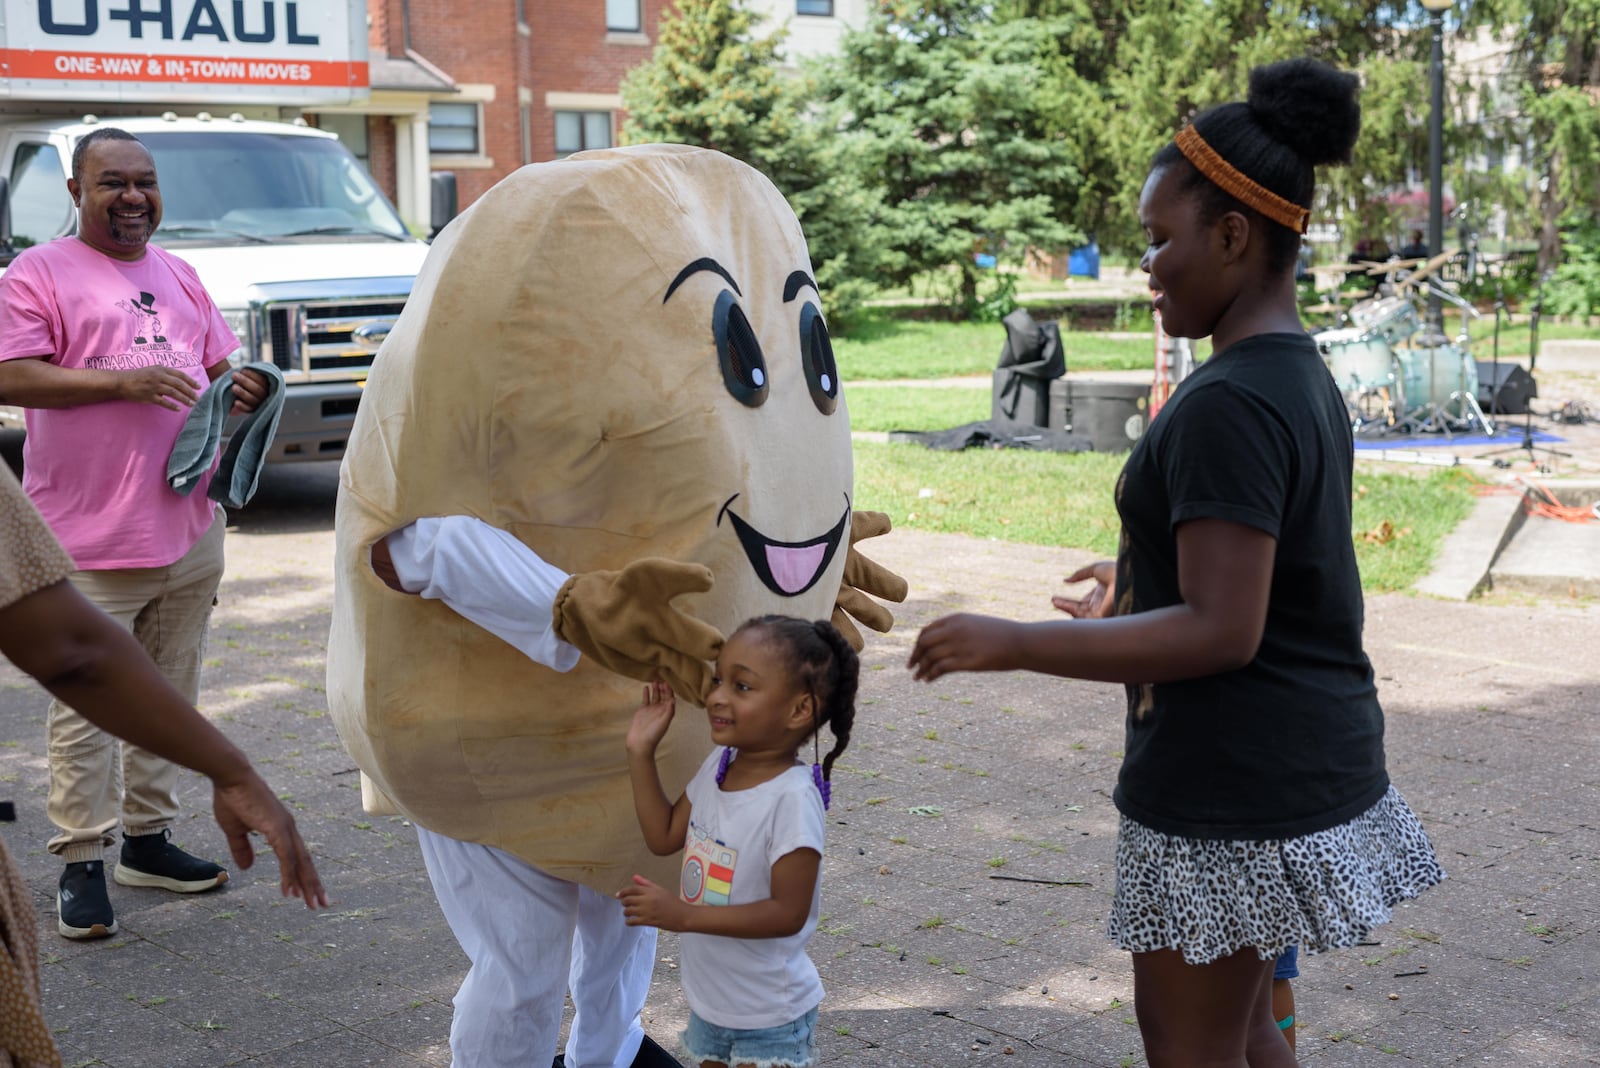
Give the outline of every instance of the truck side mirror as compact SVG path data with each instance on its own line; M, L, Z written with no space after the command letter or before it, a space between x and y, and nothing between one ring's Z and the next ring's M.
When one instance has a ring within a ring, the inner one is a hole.
M8 265L17 253L12 244L12 234L9 204L9 183L6 177L0 175L0 266Z
M430 181L431 206L429 239L435 236L458 214L458 197L456 176L454 172L441 171L432 173Z

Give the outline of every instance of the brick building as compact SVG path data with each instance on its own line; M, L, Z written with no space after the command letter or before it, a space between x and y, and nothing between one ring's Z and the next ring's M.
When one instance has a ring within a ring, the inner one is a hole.
M368 0L371 95L357 107L307 109L311 121L335 132L361 158L411 226L428 231L432 174L453 172L462 209L518 166L616 142L622 119L619 85L628 70L651 57L661 19L673 0ZM770 20L789 19L791 50L797 54L830 48L845 25L861 25L868 0L752 0L752 7Z

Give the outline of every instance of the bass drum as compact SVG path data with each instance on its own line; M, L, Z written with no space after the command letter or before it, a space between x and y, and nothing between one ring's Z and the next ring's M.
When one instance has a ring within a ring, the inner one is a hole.
M1449 418L1466 419L1473 415L1469 401L1476 402L1478 379L1476 364L1467 351L1451 343L1427 347L1403 347L1396 350L1396 357L1402 373L1402 382L1406 403L1414 411L1434 405Z

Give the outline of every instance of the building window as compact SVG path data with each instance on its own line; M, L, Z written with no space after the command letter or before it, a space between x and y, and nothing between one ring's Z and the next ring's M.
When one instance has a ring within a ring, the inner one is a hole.
M522 103L519 107L519 128L521 155L521 164L526 165L532 162L533 155L531 121L531 106L527 103Z
M640 0L606 0L607 31L637 33L642 29Z
M515 11L516 21L518 25L527 25L526 6L526 0L516 0L515 7Z
M796 14L803 16L825 16L830 17L834 14L833 9L833 0L796 0Z
M481 139L480 134L481 114L480 105L476 103L447 103L433 102L429 106L428 148L431 153L477 155L481 153Z
M612 147L612 114L607 111L555 111L555 149L558 157L563 157L582 150Z

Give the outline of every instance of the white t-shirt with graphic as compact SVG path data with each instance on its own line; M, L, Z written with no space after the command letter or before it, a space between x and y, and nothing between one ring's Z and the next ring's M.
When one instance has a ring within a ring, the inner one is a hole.
M680 897L701 908L745 904L770 899L772 864L797 849L808 848L822 855L825 836L825 808L809 767L797 765L770 781L745 790L724 791L715 780L722 749L712 752L685 790L692 807L680 883ZM818 922L820 878L803 928L783 938L752 939L689 933L680 936L682 986L691 1009L704 1021L723 1027L745 1030L767 1028L794 1021L820 1004L824 994L818 973L804 950Z

